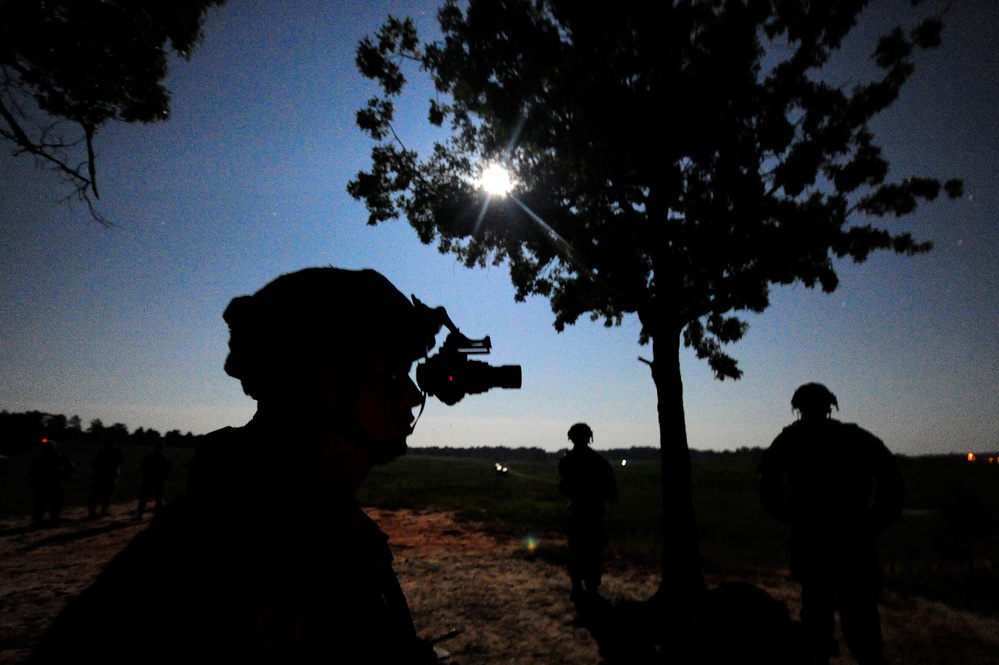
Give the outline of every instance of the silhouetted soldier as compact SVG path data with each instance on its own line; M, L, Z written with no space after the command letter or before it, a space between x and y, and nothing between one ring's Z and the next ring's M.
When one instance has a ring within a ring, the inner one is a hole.
M881 584L881 568L875 544L876 537L902 513L903 480L893 457L881 440L855 424L841 422L830 417L833 406L838 406L835 396L822 384L810 383L797 388L790 402L801 418L783 430L763 456L759 467L763 508L791 526L790 550L792 575L801 583L802 603L801 620L817 663L827 663L838 651L834 634L835 624L834 612L838 607L843 634L850 651L861 665L885 663L877 605Z
M142 458L141 463L142 476L136 513L134 519L141 520L144 514L148 502L151 497L154 501L154 510L159 511L162 507L166 483L172 468L172 461L164 452L164 444L161 440L154 444L153 451Z
M2 485L7 482L9 471L10 473L10 461L8 457L4 455L0 455L0 490L3 490ZM0 504L0 509L7 507L1 504Z
M618 490L610 463L588 446L593 438L592 430L585 423L577 423L568 430L568 437L573 443L573 447L559 462L558 468L560 476L559 491L569 497L570 521L568 535L569 560L568 569L572 585L570 598L578 603L596 599L603 572L603 553L607 543L604 520L606 502L615 503L618 498Z
M113 438L105 438L104 446L93 459L93 480L92 489L88 503L88 514L90 518L97 518L99 506L101 515L107 516L119 478L120 468L124 458L121 450L116 446Z
M28 470L28 484L34 495L32 514L32 525L39 526L47 513L51 523L58 522L65 503L64 483L73 473L74 465L66 456L58 452L54 441L43 439L41 453L33 459Z
M316 268L281 276L253 295L233 299L223 315L231 331L226 369L257 402L257 412L246 426L215 431L199 448L190 470L196 479L190 492L170 502L80 597L71 602L51 627L28 662L173 663L393 663L418 665L437 662L432 645L418 638L403 592L393 571L387 538L356 504L355 493L370 470L403 454L422 395L409 376L413 361L425 356L439 327L377 272Z

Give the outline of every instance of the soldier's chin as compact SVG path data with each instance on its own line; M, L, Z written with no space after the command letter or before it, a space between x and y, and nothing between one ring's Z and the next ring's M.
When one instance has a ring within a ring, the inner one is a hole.
M372 456L376 464L381 465L387 464L402 456L407 452L408 448L406 441L403 439L397 442L383 443L374 450Z

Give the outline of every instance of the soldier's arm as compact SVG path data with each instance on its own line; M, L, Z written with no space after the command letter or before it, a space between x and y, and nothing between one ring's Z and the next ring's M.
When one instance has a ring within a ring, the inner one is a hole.
M558 490L562 495L569 496L571 493L571 485L570 474L567 468L566 458L564 457L559 461L558 468L559 478Z
M899 467L892 454L880 440L876 439L874 450L874 467L876 486L872 513L875 529L878 534L901 516L904 502L904 481Z
M759 465L759 493L762 506L766 512L786 523L790 521L790 512L784 489L784 479L786 472L786 465L780 442L780 436L764 454Z
M607 486L605 495L607 499L611 504L615 504L619 498L619 489L613 472L613 468L608 463L607 470Z

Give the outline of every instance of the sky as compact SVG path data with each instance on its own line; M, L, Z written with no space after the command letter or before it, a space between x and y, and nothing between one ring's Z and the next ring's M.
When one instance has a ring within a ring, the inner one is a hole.
M0 153L0 410L38 410L145 427L199 433L248 421L256 405L223 370L228 332L220 315L231 298L253 292L280 274L315 265L378 269L406 293L445 308L468 337L492 336L492 364L521 364L524 387L467 397L452 408L430 399L410 445L567 447L566 432L575 421L591 424L596 449L659 445L655 392L634 316L612 329L585 319L557 334L549 304L540 297L516 304L505 266L469 270L419 240L404 220L368 227L366 210L344 191L349 178L369 166L370 140L354 126L354 113L377 90L354 69L354 48L390 14L413 17L424 31L433 29L437 3L411 1L233 0L207 17L204 41L189 61L174 61L167 83L173 95L170 121L146 126L112 125L97 136L101 212L115 225L107 229L93 222L82 205L63 202L65 185L28 159ZM894 174L964 178L965 194L959 201L939 200L888 226L935 242L933 252L912 258L880 253L861 265L837 263L842 285L831 295L796 286L773 289L769 310L750 317L747 336L727 350L741 362L742 380L720 382L686 349L681 356L690 447L709 451L765 446L794 418L789 401L794 388L807 381L823 382L839 397L839 418L869 428L895 452L909 455L999 450L999 39L999 1L952 0L941 47L920 57L915 75L896 104L873 125ZM877 33L911 16L908 0L875 0L831 69L830 77L847 85L864 80ZM423 93L402 104L397 128L411 146L429 145Z

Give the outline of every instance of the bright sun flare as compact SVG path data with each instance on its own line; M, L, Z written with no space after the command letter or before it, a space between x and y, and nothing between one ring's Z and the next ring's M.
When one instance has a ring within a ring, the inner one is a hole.
M497 164L492 164L485 169L482 174L479 181L479 186L490 195L503 196L509 193L513 188L513 183L511 179L510 174L505 168Z

